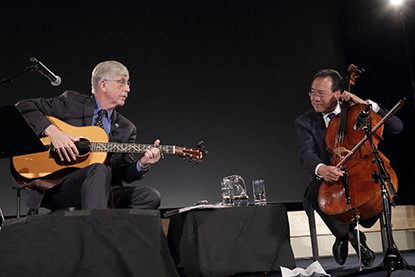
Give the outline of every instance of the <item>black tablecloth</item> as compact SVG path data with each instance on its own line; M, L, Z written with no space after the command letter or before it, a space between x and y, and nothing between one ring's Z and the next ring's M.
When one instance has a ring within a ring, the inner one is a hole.
M178 276L174 263L170 255L158 210L84 210L86 211L58 212L37 216L31 216L18 219L5 220L0 232L0 276L22 276L95 277L133 276L164 277Z
M170 221L168 236L169 247L173 258L178 268L183 267L185 272L188 276L227 276L245 272L263 272L280 271L279 265L294 269L295 263L290 241L288 219L285 205L269 205L267 206L255 206L202 210L193 210L186 213L173 216Z

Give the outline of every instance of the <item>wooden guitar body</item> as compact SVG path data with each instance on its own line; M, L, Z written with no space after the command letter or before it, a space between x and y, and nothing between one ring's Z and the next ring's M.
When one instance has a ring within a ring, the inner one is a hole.
M13 157L12 160L13 165L18 174L25 178L34 179L44 177L56 172L70 168L83 168L94 163L104 163L107 157L107 152L90 152L85 156L78 157L77 163L65 164L60 165L56 162L55 157L52 156L50 151L43 152ZM49 120L60 129L76 138L80 137L85 138L91 141L100 142L108 142L108 138L106 133L102 128L95 126L90 126L78 127L72 126L64 122L52 117L48 117ZM41 138L42 143L47 146L51 146L51 141L49 137Z

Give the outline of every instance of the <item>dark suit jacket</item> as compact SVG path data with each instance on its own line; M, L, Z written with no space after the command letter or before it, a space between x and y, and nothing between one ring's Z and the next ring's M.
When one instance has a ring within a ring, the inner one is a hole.
M295 122L297 137L300 147L300 161L310 173L307 182L307 188L315 179L316 181L315 170L316 166L320 163L328 165L330 164L330 155L327 149L327 145L325 139L326 129L322 114L316 112L312 109L297 118ZM400 119L393 115L384 125L384 134L387 136L397 134L402 131L403 125ZM383 117L387 114L387 110L380 105L382 109L377 113ZM307 209L310 205L306 204L303 207Z
M95 107L95 102L93 94L89 96L73 91L66 91L57 97L48 99L40 98L21 101L16 105L28 121L33 130L41 137L43 132L51 123L45 116L46 115L55 117L73 126L90 126L92 123L93 112ZM130 183L143 177L136 169L136 163L133 154L115 154L112 158L111 166L112 170L112 185L122 185L122 181ZM125 142L134 143L136 139L136 126L123 116L114 110L112 114L112 118L111 129L109 137L109 141L114 142Z

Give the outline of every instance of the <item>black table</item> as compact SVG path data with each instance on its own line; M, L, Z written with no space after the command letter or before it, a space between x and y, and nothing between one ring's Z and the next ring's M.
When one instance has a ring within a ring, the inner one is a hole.
M295 268L295 263L290 241L288 218L285 205L279 204L275 205L238 207L217 209L195 210L173 216L170 221L168 236L169 248L177 268L183 268L187 276L227 276L244 273L280 271L280 266Z
M178 276L174 263L170 255L158 210L141 210L103 209L104 210L57 211L49 214L29 216L17 219L6 220L0 231L0 276L25 276L42 277L46 276L75 277L96 276L103 277L126 276L167 277Z

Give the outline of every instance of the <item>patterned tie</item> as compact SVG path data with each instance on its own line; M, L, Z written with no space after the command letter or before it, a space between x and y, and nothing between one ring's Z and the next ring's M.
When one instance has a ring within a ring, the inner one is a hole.
M98 112L98 116L96 120L95 125L96 126L100 127L104 129L103 116L106 115L107 115L107 111L103 109L102 109Z

